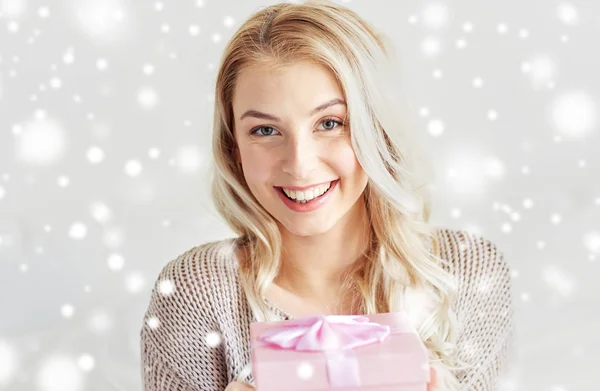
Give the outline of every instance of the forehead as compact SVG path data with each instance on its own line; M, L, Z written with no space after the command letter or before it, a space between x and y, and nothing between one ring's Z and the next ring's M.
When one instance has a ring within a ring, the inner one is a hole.
M265 103L273 104L283 100L293 101L297 104L307 104L311 105L316 102L321 103L325 100L337 97L343 98L343 92L333 72L323 65L307 61L301 61L283 66L275 66L271 64L256 64L245 67L239 72L236 82L232 105L240 110Z

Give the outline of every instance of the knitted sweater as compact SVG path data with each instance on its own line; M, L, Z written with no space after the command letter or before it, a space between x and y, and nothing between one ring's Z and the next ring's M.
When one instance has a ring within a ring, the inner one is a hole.
M235 239L226 239L203 244L190 249L166 264L160 273L154 287L141 331L141 372L145 391L223 391L231 381L242 379L255 386L249 367L251 356L249 341L249 324L256 320L241 287L234 253ZM458 296L455 308L460 327L457 344L459 358L477 367L458 372L458 378L465 391L496 391L499 376L506 367L513 338L513 308L510 273L501 253L492 242L480 236L457 230L438 228L437 235L440 243L441 257L451 262L458 287ZM265 299L266 305L282 320L292 317Z

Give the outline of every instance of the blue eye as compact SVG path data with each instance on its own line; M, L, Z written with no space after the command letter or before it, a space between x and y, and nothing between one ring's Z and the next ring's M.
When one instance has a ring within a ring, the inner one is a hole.
M270 136L276 131L274 128L267 126L262 126L254 129L249 133L254 134L256 134L258 131L267 129L271 130L268 132L262 132L261 136Z
M341 126L345 124L333 118L327 118L321 122L321 124L330 123L336 124L339 126ZM333 128L325 128L325 130L331 130L335 129L335 125Z

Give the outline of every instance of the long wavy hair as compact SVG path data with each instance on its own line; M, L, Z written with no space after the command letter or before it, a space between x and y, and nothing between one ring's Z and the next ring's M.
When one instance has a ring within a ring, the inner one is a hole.
M237 161L232 102L237 76L242 68L262 64L279 67L299 61L308 60L327 67L335 76L343 91L347 105L347 124L356 157L369 178L363 197L372 229L368 248L363 261L357 262L345 273L344 289L355 294L360 304L357 313L368 314L406 310L413 318L418 334L428 350L430 363L435 369L440 390L461 390L455 371L469 366L457 357L457 318L452 308L457 288L450 270L453 266L440 257L435 228L428 223L430 215L430 189L433 177L430 160L426 159L415 138L405 127L409 116L403 116L394 80L398 72L396 56L386 38L353 11L329 1L309 1L301 4L281 3L263 8L248 18L235 33L227 45L221 60L216 80L213 140L212 198L217 210L239 237L237 241L247 256L239 258L241 282L252 310L260 321L276 320L263 299L267 288L274 280L279 270L282 241L277 222L254 197L245 182L241 165Z

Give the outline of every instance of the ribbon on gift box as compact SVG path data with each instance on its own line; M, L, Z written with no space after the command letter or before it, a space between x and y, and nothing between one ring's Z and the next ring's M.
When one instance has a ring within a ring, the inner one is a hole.
M329 382L331 387L353 387L361 385L358 370L358 364L352 349L384 341L391 334L390 326L372 322L366 316L344 315L327 315L325 316L313 316L286 321L284 325L267 330L258 337L256 342L277 348L290 350L312 352L323 352L326 356Z

